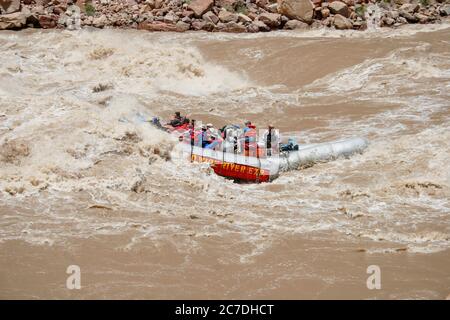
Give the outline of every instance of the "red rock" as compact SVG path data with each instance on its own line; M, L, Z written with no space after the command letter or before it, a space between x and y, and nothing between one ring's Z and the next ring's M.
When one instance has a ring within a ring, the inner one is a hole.
M314 7L310 0L278 0L278 12L292 19L296 19L307 23L311 23L313 19Z
M242 24L234 22L230 22L225 24L219 22L218 27L220 23L220 25L223 25L218 29L221 31L233 33L243 33L247 32L247 28Z
M211 32L215 30L216 26L214 23L210 22L206 22L202 27L201 30L202 30L206 31Z
M0 13L3 14L8 14L20 11L21 5L20 0L0 0Z
M182 21L178 21L176 25L176 26L180 32L188 31L190 28L190 24L186 23Z
M194 16L194 12L189 10L184 10L183 12L182 10L182 15L183 17L187 17L192 18Z
M272 28L274 28L278 27L281 23L281 16L280 14L270 13L263 13L259 16L258 20L263 22L268 26Z
M332 14L339 14L347 18L349 17L350 13L350 11L347 5L344 3L340 1L335 1L331 3L328 6Z
M202 15L203 20L207 21L208 22L212 22L210 23L217 24L219 20L219 19L212 11L209 11Z
M254 20L249 27L251 31L251 32L264 31L270 31L270 27L265 24L264 22L258 20Z
M189 9L193 11L195 16L199 18L205 13L210 10L213 6L214 4L214 0L193 0L188 6Z
M85 12L85 10L86 0L78 0L74 3L82 10L80 11Z
M336 14L333 18L333 25L334 25L336 29L341 30L348 29L352 29L353 25L351 21L342 15L338 14Z
M235 6L239 1L240 0L215 0L215 5L219 7L228 8L234 8Z
M67 7L65 6L61 5L59 6L55 6L53 9L53 13L59 15L64 14L67 9Z
M239 18L237 14L229 12L230 11L225 10L221 10L219 13L218 17L220 21L224 23L233 22L237 22Z
M164 31L181 32L186 31L183 27L172 24L165 23L163 22L155 22L151 23L147 22L143 22L138 25L138 29L142 30L153 31Z
M207 23L203 20L196 20L191 23L191 26L194 31L195 30L202 30L203 28L206 24Z
M0 30L11 29L19 29L25 26L27 20L26 15L21 12L17 12L15 13L8 14L2 15L0 15Z
M267 0L256 0L256 5L262 8L266 8L269 3L269 1Z
M39 19L39 23L42 28L47 29L55 28L57 24L58 16L54 15L42 15L37 19Z
M292 30L297 29L308 29L309 27L310 26L306 23L302 22L298 20L290 20L284 25L284 29Z

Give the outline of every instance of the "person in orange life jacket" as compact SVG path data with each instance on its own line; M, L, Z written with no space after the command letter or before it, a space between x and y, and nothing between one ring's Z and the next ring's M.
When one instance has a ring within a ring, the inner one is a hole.
M244 143L245 155L248 156L256 156L257 154L257 143L256 138L257 136L256 127L248 121L246 123L246 128L244 128Z

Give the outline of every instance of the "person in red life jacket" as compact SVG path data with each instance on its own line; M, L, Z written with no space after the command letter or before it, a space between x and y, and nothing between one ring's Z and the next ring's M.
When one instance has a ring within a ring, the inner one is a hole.
M189 141L189 127L190 123L189 119L185 118L183 121L183 124L175 128L174 132L176 132L180 133L179 140L180 142L184 140L187 142Z
M189 119L185 118L183 119L183 123L179 126L177 128L178 131L184 131L189 130L190 123Z

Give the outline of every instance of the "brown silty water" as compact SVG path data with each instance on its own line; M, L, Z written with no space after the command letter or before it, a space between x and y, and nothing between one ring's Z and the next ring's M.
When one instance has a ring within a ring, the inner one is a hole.
M269 298L444 299L450 292L450 161L450 27L445 24L363 32L321 30L245 35L194 33L179 34L110 30L1 32L0 41L2 60L0 67L0 298L78 298ZM300 144L359 136L371 141L365 153L283 174L270 184L237 184L217 176L204 164L191 163L181 157L175 140L139 119L157 115L165 119L176 109L204 122L212 122L217 126L251 119L259 128L271 122L287 136L295 136ZM78 265L81 270L81 290L66 289L67 266ZM369 265L379 265L381 272L381 290L369 290L366 285Z

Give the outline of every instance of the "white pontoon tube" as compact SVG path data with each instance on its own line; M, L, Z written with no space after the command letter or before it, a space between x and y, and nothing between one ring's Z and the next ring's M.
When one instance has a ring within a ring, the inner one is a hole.
M285 171L298 169L299 167L319 162L324 162L336 159L340 157L347 157L355 153L361 153L368 145L368 141L362 138L352 138L348 139L324 143L304 145L299 145L299 151L292 151L288 153L281 153L278 159L278 165L279 171Z

